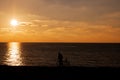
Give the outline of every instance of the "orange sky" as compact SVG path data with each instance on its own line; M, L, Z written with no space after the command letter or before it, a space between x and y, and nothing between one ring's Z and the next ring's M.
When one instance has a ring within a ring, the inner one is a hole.
M118 0L95 0L91 1L79 0L0 0L0 42L50 42L117 42L115 43L120 42L120 4L119 6L120 1ZM11 19L13 19L14 17L17 21L18 20L19 25L15 27L11 26L10 23Z

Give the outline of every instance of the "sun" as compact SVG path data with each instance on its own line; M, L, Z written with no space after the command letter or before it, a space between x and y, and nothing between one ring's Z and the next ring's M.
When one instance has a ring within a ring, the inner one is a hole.
M18 21L16 19L12 19L10 22L11 26L15 26L14 27L18 25Z

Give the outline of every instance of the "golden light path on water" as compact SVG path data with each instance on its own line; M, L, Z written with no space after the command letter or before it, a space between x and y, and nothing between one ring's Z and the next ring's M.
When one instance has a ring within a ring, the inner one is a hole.
M14 42L10 42L12 43L8 43L8 51L6 55L6 57L5 64L11 66L21 66L22 65L22 61L20 49L20 43Z

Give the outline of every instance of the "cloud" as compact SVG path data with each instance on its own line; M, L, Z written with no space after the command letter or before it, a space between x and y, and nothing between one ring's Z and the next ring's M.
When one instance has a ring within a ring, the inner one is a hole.
M98 19L99 19L99 17L112 12L118 12L120 9L120 4L119 6L120 1L118 0L91 0L93 1L89 0L15 0L13 3L12 0L9 4L9 0L5 1L7 0L1 0L1 2L2 6L8 8L6 9L12 10L12 6L10 9L9 5L15 6L15 10L13 7L13 11L14 9L16 13L20 13L21 12L25 13L29 13L42 16L45 16L51 19L62 20L68 20L77 21L81 21L85 20L83 21L93 22Z
M106 40L120 41L120 40L118 37L120 34L120 4L119 6L120 0L10 0L1 0L0 3L0 23L1 21L0 28L0 34L3 34L8 35L12 33L11 29L9 29L9 21L14 14L15 17L16 15L19 20L20 24L16 33L25 37L29 36L29 40L31 36L38 40L41 40L41 38L45 38L42 40L47 40L49 37L49 40L55 40L60 41L58 40L67 41L88 41L86 40L95 41L108 41Z
M65 39L70 40L68 39L73 38L69 41L75 40L76 41L85 41L83 40L87 41L88 39L92 39L99 40L103 39L103 40L107 38L107 40L112 39L112 38L115 39L120 35L120 30L119 26L118 29L116 26L116 28L112 26L107 25L103 25L91 24L86 22L82 22L78 21L79 22L67 21L66 21L48 20L50 19L46 20L35 20L33 23L33 25L36 24L36 26L27 26L27 25L25 26L30 28L27 28L27 32L25 33L29 34L34 35L35 38L35 36L38 37L38 36L41 37L48 38L52 40L59 40L59 41L63 39L63 40L67 40ZM119 38L118 40L120 40Z

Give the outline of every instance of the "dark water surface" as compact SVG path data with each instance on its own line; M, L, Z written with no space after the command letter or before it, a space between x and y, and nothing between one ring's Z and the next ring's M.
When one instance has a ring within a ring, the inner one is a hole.
M0 65L18 66L57 66L57 54L60 50L63 55L65 61L66 57L70 63L70 66L77 66L94 67L99 67L103 66L112 67L120 67L120 43L20 43L15 42L11 43L0 43Z

